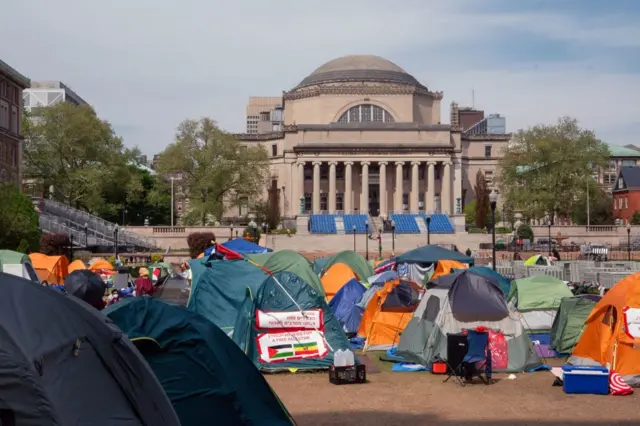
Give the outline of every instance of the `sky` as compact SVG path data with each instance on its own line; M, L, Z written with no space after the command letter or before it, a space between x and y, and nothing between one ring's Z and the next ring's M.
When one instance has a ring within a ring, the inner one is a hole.
M19 0L3 5L3 21L0 27L0 58L32 80L61 80L92 105L102 118L109 121L128 146L137 146L149 156L161 151L174 140L175 129L182 120L207 116L215 119L226 131L241 132L245 129L245 110L249 96L280 96L325 62L349 54L374 54L393 61L434 91L444 91L442 123L448 123L450 102L472 106L507 117L507 131L555 121L562 116L573 116L608 144L640 144L640 0L407 0L325 0L318 2L291 0L245 0L238 2L215 0Z

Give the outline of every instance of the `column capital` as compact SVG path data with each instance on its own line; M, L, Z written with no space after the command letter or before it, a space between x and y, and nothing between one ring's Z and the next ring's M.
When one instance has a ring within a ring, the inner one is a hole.
M411 164L413 166L418 166L422 164L422 161L412 161Z
M313 166L318 166L322 165L323 162L321 161L315 161L311 164L313 164Z
M443 165L446 166L451 166L453 163L451 161L447 160L448 161L443 161Z
M396 161L395 164L397 166L402 166L406 163L402 161Z
M336 161L332 161L328 162L329 166L335 166L339 163Z
M386 161L382 161L378 162L379 167L380 166L384 166L388 165L388 162Z
M296 165L300 166L304 166L306 165L306 161L298 161L297 160Z
M438 163L435 161L431 160L427 162L428 166L434 166Z
M346 166L351 166L355 163L351 161L347 161L342 163Z
M368 166L372 163L368 161L363 161L365 162L361 162L361 165L364 166Z

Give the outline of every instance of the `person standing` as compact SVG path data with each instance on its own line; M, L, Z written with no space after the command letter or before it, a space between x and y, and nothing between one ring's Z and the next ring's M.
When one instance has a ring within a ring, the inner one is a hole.
M139 269L139 277L134 281L135 287L136 296L142 296L147 295L152 296L155 292L156 288L154 287L153 282L149 277L149 273L148 269L143 267Z

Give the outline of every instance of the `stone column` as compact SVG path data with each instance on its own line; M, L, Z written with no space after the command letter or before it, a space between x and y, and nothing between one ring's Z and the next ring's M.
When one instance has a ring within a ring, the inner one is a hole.
M343 196L344 212L347 214L353 214L353 205L352 174L352 168L353 162L345 162L345 192Z
M411 181L410 208L410 212L417 213L418 209L419 195L419 174L418 176L420 162L415 161L411 163L412 168Z
M395 162L396 168L395 189L394 212L398 213L402 213L403 189L403 168L404 162Z
M305 162L298 162L297 186L298 190L297 198L295 201L295 208L293 209L296 215L300 213L300 199L304 197L305 193L304 186L305 188L304 171Z
M379 205L380 216L386 218L388 213L387 204L387 192L386 183L387 185L386 168L387 162L379 162L379 197L380 202Z
M368 186L369 184L368 167L370 164L370 162L361 162L362 172L362 183L360 203L360 214L364 214L369 215L369 190Z
M314 166L313 173L313 192L312 197L313 201L312 205L314 214L320 214L320 170L321 162L314 162L313 165Z
M329 163L329 188L328 205L328 209L330 214L336 214L336 168L337 162L333 161Z
M425 201L426 208L427 212L432 213L434 212L435 184L435 162L432 161L428 162L427 183L427 195Z
M441 199L441 207L442 213L449 215L452 213L451 206L451 166L452 164L449 160L444 163L444 168L442 184Z

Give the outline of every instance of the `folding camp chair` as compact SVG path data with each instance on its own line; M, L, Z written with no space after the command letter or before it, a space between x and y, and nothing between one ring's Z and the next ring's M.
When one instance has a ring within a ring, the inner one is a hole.
M463 372L462 376L464 377L466 382L471 382L474 377L479 377L486 385L490 384L492 375L491 351L489 347L489 333L470 330L467 333L468 345L468 351L460 366Z

